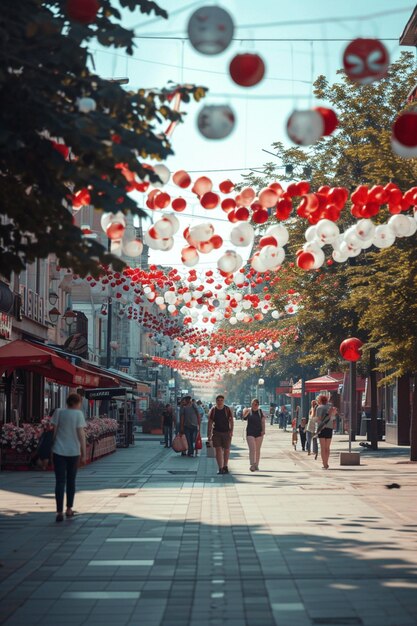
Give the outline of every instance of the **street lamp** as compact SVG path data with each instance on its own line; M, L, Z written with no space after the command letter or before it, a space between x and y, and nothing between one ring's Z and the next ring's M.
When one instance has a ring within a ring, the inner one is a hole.
M50 321L54 326L57 322L61 314L58 308L54 307L50 309L48 313Z
M74 322L75 322L77 315L75 312L68 307L62 318L66 321L65 322L69 328L69 332L71 332L71 327Z
M53 291L51 291L50 290L48 299L50 304L53 306L55 306L58 301L59 297L57 293Z
M349 363L349 424L348 428L349 432L349 449L348 453L340 453L340 465L360 465L360 454L356 452L352 453L351 445L352 439L352 424L356 422L357 413L356 380L357 373L356 366L356 362L360 360L361 356L361 350L363 343L359 338L352 337L345 340L341 343L339 348L341 356Z
M262 397L263 395L263 387L265 382L263 378L259 378L258 381L258 389L257 394L258 396L261 395L260 392L260 386L262 389ZM262 403L262 399L264 398L259 398L260 402L261 405Z

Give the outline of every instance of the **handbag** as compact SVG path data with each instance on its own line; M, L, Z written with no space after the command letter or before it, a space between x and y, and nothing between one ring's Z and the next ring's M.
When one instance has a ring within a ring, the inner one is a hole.
M206 447L207 457L210 458L215 458L216 456L216 452L214 447L207 441L206 443Z
M172 443L172 448L174 451L178 453L187 452L188 448L188 445L186 437L184 434L177 434Z
M202 440L201 435L199 430L196 436L195 446L195 450L201 450L203 446L202 445Z

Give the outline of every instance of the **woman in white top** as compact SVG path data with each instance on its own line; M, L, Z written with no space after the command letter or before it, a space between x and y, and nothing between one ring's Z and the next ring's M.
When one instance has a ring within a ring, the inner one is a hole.
M311 453L311 443L313 443L313 452L315 456L315 459L317 459L318 453L318 445L317 438L312 437L315 435L317 420L316 414L317 404L318 406L317 400L312 400L310 409L309 413L309 417L306 429L306 445L309 456Z
M67 502L66 517L69 518L74 516L73 506L75 494L75 484L78 465L85 463L86 453L85 428L86 424L83 412L80 410L82 402L82 397L75 393L68 396L66 409L57 409L54 413L51 422L54 426L54 442L52 447L54 468L56 480L55 494L57 511L56 522L62 522L64 518L63 512L64 494L66 489Z
M327 396L323 394L317 397L318 405L316 411L318 428L317 426L317 436L320 440L320 448L323 465L323 469L329 469L329 465L330 447L335 425L335 420L336 408L331 405Z

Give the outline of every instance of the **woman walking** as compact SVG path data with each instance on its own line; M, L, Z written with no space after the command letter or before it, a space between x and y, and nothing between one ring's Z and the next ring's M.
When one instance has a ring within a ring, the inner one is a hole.
M84 464L86 456L85 428L86 424L83 412L81 411L82 397L74 393L67 396L67 409L56 409L51 421L54 426L54 442L52 447L54 468L56 480L55 494L57 511L56 522L62 522L64 518L63 512L64 496L65 490L67 499L66 518L74 517L73 505L74 501L76 476L79 463Z
M317 399L318 405L316 411L318 428L317 431L317 436L320 440L320 450L324 469L329 469L329 464L330 448L335 422L335 416L336 410L329 402L327 395L320 395Z
M313 444L313 452L315 456L315 459L317 459L318 453L318 444L317 440L314 436L316 429L317 420L316 411L318 405L317 400L312 400L309 412L309 417L306 429L306 446L308 455L311 455L311 444Z
M253 472L259 470L260 453L264 435L265 435L265 416L259 406L259 399L252 399L251 408L244 409L243 417L247 422L247 427L246 431L248 447L249 447L250 471Z

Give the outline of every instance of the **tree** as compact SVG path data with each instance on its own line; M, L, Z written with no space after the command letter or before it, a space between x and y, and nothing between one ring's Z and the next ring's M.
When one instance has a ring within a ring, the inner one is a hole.
M135 47L134 32L121 26L121 13L110 0L101 0L97 15L90 24L70 19L81 0L4 0L0 21L0 36L3 42L0 53L0 94L2 105L0 128L0 197L3 217L0 223L0 268L4 276L21 271L27 263L54 252L62 266L71 268L78 274L97 273L99 264L113 262L114 267L120 267L120 260L110 256L94 239L86 238L72 222L71 199L74 192L88 190L89 202L97 209L108 212L142 213L128 193L127 181L119 164L123 164L139 179L159 180L157 176L145 169L141 160L147 157L162 160L172 153L171 143L158 126L181 119L181 115L169 106L174 92L180 92L183 103L193 97L197 100L204 95L204 88L172 85L167 89L127 92L120 85L96 75L91 69L89 46L93 40L105 47L121 48L131 55ZM118 0L121 8L167 18L167 13L154 2L147 0ZM83 114L79 108L79 98L93 98L96 109Z
M417 330L415 324L415 308L408 303L415 301L417 262L414 238L397 241L391 249L374 253L364 252L348 264L333 264L315 272L302 272L295 268L282 274L280 282L273 288L274 302L278 306L286 289L291 288L299 293L301 302L296 321L301 331L302 340L287 346L300 360L323 368L336 366L339 361L338 348L341 340L351 334L359 335L368 344L367 348L377 350L377 370L390 372L390 378L407 371L417 371ZM409 53L402 53L400 59L392 64L386 78L371 85L357 86L344 77L332 86L322 75L315 82L315 95L336 109L339 121L338 130L330 137L320 141L307 149L297 148L286 149L281 142L273 144L278 159L282 164L293 168L292 178L296 181L309 176L313 190L322 185L343 186L352 191L358 184L385 184L392 181L404 190L414 185L417 172L416 159L402 159L393 154L390 143L391 129L394 120L406 105L407 95L417 79L413 55ZM287 224L292 233L287 257L292 262L296 251L304 241L305 222L299 219L290 219ZM246 182L261 188L273 180L285 180L286 177L276 163L267 163L264 177L249 175ZM343 228L353 221L349 211L345 211L339 223ZM417 458L417 414L416 410L412 448ZM376 221L385 221L389 215L388 210L382 210ZM393 309L397 302L399 307L394 314Z

